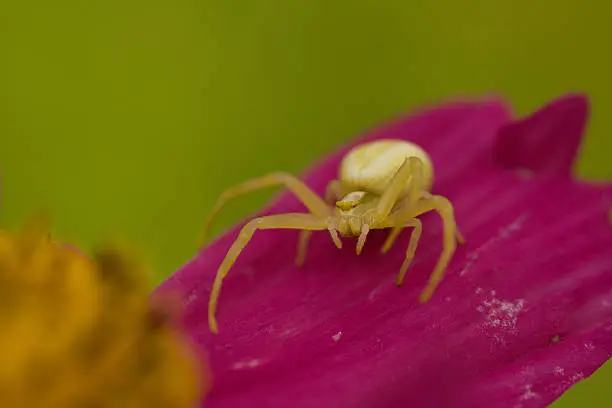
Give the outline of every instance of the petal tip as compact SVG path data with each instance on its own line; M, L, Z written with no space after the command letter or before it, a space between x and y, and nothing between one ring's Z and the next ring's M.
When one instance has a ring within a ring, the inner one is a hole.
M527 169L540 174L554 174L566 176L570 175L587 123L590 109L588 95L581 93L571 93L562 96L545 105L529 116L510 123L500 129L494 152L495 158L499 164L510 169Z

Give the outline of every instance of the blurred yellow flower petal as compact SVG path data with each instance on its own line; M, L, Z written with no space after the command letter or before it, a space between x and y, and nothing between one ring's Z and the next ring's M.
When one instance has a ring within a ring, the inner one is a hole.
M17 234L0 231L0 370L0 407L48 407L193 407L208 388L208 372L198 363L201 359L181 332L168 323L175 311L164 310L165 305L152 305L148 297L148 271L133 251L123 245L111 245L98 250L92 259L70 246L53 242L49 237L46 222L37 219Z

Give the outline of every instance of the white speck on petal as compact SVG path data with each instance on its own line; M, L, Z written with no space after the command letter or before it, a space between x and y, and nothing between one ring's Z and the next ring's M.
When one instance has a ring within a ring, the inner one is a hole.
M468 253L465 257L469 260L468 261L464 267L460 270L458 274L461 276L465 275L472 267L478 259L480 255L477 251L473 251L475 252Z
M525 387L525 391L524 393L520 398L521 401L532 399L538 396L538 394L532 391L532 385L528 385Z
M584 347L586 351L591 352L595 350L595 346L592 343L588 342L584 344Z
M249 359L251 360L246 360L235 363L230 367L234 370L238 370L251 369L256 367L262 364L262 361L259 359Z
M497 328L505 330L512 333L516 332L516 325L518 317L524 307L524 300L520 299L512 301L501 300L495 297L495 291L491 291L491 297L484 300L481 305L477 307L477 310L485 315L485 326L492 328Z
M459 276L464 276L472 267L475 263L475 262L478 258L478 253L474 253L467 256L469 260L466 264L459 272Z
M332 340L335 342L339 341L342 336L342 331L339 331L339 332L332 336Z
M565 372L564 368L563 368L559 366L555 366L553 369L553 374L560 376L563 376Z
M573 375L569 378L563 382L562 386L566 388L570 387L575 384L579 381L583 379L584 379L584 374L582 371L578 371L577 373Z
M477 252L472 252L466 255L467 260L468 259L474 261L478 259L479 257L479 253Z
M579 381L583 379L584 379L584 373L581 371L580 371L575 374L571 376L570 380L572 381L572 384L574 384Z
M520 230L522 226L527 218L527 214L522 214L524 215L519 216L516 220L507 226L501 229L500 230L499 238L506 238L510 236L513 232Z
M196 293L196 291L191 291L184 299L182 303L184 307L189 305L195 301L198 297Z
M379 285L372 290L369 294L368 296L368 300L372 301L373 300L378 296L385 286L389 285L387 284L389 283L385 282L384 283Z
M584 373L581 371L579 371L564 380L559 384L560 388L560 390L564 390L567 389L575 384L581 380L584 379Z

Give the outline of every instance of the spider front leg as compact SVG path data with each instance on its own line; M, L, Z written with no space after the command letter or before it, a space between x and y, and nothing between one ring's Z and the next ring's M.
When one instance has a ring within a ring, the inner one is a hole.
M401 286L407 271L413 259L416 252L417 247L422 231L422 222L418 219L414 218L406 222L404 226L413 228L410 239L408 247L406 251L405 259L401 267L398 275L396 281L397 286Z
M434 210L439 214L443 222L443 250L433 271L430 276L428 284L422 292L419 298L421 303L426 303L431 297L437 288L443 277L445 271L456 249L457 242L463 239L457 228L454 216L454 210L452 205L449 200L441 196L432 195L428 198L422 200L415 206L414 210L415 216Z
M399 234L398 228L404 228L397 225L397 221L403 217L409 220L419 215L435 209L443 219L444 229L443 249L436 266L430 277L429 283L420 295L420 300L423 304L430 299L441 280L451 258L455 251L457 241L463 244L464 240L456 225L452 204L445 197L435 196L425 190L425 182L423 174L423 162L418 157L408 157L400 167L382 195L377 207L376 215L378 223L394 228L382 249L390 247ZM398 284L402 283L408 266L416 248L416 244L422 228L418 226L417 240L413 239L417 227L416 226L407 252L407 257L398 276ZM386 220L400 198L400 194L407 184L409 191L401 206L390 220Z
M397 204L403 189L408 185L408 195L403 199L402 206L405 208L410 209L422 200L430 199L434 196L426 190L426 181L424 175L423 164L422 160L416 157L408 157L400 167L382 195L376 210L376 214L378 223L385 223L386 219ZM382 251L384 254L389 250L399 235L403 227L394 226L383 246ZM462 244L466 241L456 226L454 234L458 242Z
M382 254L386 254L391 248L397 239L404 227L402 226L398 226L400 227L393 226L395 227L391 227L391 231L388 236L383 245L381 248L381 252Z
M399 235L406 226L392 226L391 231L385 241L381 249L381 254L386 254L391 248L397 239ZM465 243L465 240L458 228L457 227L455 232L458 243L463 244Z
M382 226L393 229L382 248L383 253L387 252L403 228L411 227L413 228L403 264L397 277L396 283L399 287L402 284L407 271L414 257L422 231L422 224L420 220L416 218L406 219L409 215L412 209L407 201L403 201L400 205L401 205L393 215L387 219L386 223Z
M309 241L313 231L303 230L299 234L297 253L295 263L298 267L304 265ZM344 191L341 182L338 180L331 180L326 187L325 199L326 203L331 207L335 202L343 197Z
M212 223L220 211L230 200L251 192L278 185L282 185L296 195L299 200L307 207L310 212L320 218L325 218L331 215L333 211L325 201L315 193L303 182L296 177L288 173L280 172L273 173L241 183L225 191L220 197L214 207L205 223L203 231L202 244L205 240Z
M408 184L408 196L403 199L402 203L402 207L409 208L420 199L431 195L425 189L425 181L422 160L416 157L407 157L390 182L387 188L381 197L376 210L377 221L382 224L387 223L387 218L391 212L397 205L402 191ZM391 225L392 229L381 249L383 254L389 251L401 232L404 226ZM401 214L404 210L398 209L399 213L397 218L402 219Z
M218 333L218 327L215 315L223 280L241 252L251 239L256 230L271 229L283 229L318 230L328 230L327 219L310 214L289 213L256 218L248 222L242 229L238 237L228 251L225 258L218 269L209 299L208 316L210 330L214 333Z
M401 197L402 192L408 185L408 195L407 199L410 204L414 204L420 199L423 194L427 194L425 190L425 182L423 170L423 164L422 160L416 157L407 157L403 163L399 168L389 183L386 189L381 196L376 209L376 216L379 223L384 223L384 221L389 215Z

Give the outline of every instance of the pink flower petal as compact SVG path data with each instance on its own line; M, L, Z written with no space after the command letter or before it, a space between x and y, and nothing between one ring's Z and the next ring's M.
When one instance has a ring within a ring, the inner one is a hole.
M510 124L501 129L495 148L495 154L498 162L509 168L520 168L536 171L541 175L548 174L555 174L569 176L588 118L588 99L582 95L568 95L544 107L530 117Z
M452 407L546 407L575 382L590 375L612 355L612 231L608 218L612 190L580 184L565 176L578 143L586 113L584 97L574 96L555 101L531 117L513 124L505 104L495 101L446 104L400 119L354 142L390 137L416 141L431 154L437 170L434 193L445 195L454 203L458 223L468 242L459 248L431 302L421 306L416 300L441 250L441 223L434 214L423 216L424 230L415 259L401 288L393 285L407 246L408 235L404 233L387 256L379 253L386 231L373 231L361 256L355 256L353 244L337 250L326 233L314 234L304 267L294 267L296 231L259 231L235 264L225 282L218 309L220 335L210 334L206 315L209 292L217 268L239 230L233 229L200 253L160 287L160 291L177 290L184 295L185 323L196 341L208 349L215 383L206 407ZM346 146L309 170L304 180L320 194L335 175L340 158L351 146ZM285 192L265 213L301 211L305 208ZM547 141L556 140L558 146L546 150Z

